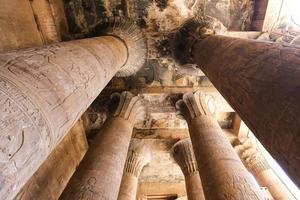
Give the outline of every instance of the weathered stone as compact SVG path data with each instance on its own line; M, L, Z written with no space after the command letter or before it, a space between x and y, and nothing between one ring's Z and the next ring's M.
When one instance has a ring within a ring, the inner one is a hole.
M58 199L85 154L88 148L85 131L83 126L82 121L78 121L70 130L60 143L56 147L40 167L23 187L15 198L15 200L30 200L53 199Z
M300 184L300 173L297 169L300 165L298 158L299 154L300 137L298 136L300 119L300 108L299 104L300 100L299 84L300 68L300 49L295 46L287 46L276 43L269 43L230 38L221 36L212 36L198 42L194 47L193 55L195 60L219 91L235 110L263 145L280 164L283 168L298 185Z
M49 0L31 0L30 3L38 26L40 31L41 31L43 42L45 44L49 44L61 41L60 35L59 35L52 12Z
M189 138L187 139L181 140L174 145L172 149L172 153L173 157L181 168L185 176L185 181L188 199L191 200L203 200L205 199L202 187L201 179L199 173L191 142Z
M264 156L262 152L258 147L257 142L255 138L250 137L246 141L241 144L234 145L241 159L246 167L253 175L257 181L262 187L266 187L269 191L274 199L282 200L286 199L293 200L295 199L291 193L283 183L275 172L271 167Z
M138 185L138 179L141 172L144 166L148 164L151 160L151 152L149 148L142 143L142 141L135 139L134 138L131 142L128 152L121 184L118 196L118 200L136 200L137 191Z
M127 62L138 53L142 59L134 65L135 69L141 64L146 52L143 45L140 52L133 51L138 49L138 45L143 43L141 32L134 30L135 26L131 26L131 35L125 26L120 40L117 36L106 36L61 43L40 48L14 51L9 53L0 54L0 147L0 196L7 200L13 197L37 169L67 132L116 73L123 69L127 72L132 64ZM122 28L117 25L113 27L121 32ZM135 45L131 49L127 45ZM114 33L112 29L110 33Z
M208 104L209 100L200 92L196 92L195 94L191 93L185 94L183 97L183 101L179 101L177 104L187 121L192 142L195 154L202 183L205 196L206 199L220 200L227 199L264 199L259 189L247 170L243 165L233 148L227 140L217 122L211 115L211 106Z
M76 199L94 199L116 200L117 199L120 186L127 153L131 137L134 124L139 120L144 117L144 112L140 97L134 96L128 92L123 92L120 96L118 106L112 117L111 117L106 121L101 130L97 135L89 149L85 157L60 198L63 200Z
M181 55L175 54L180 62L188 61L191 63L196 63L232 107L264 146L296 183L300 185L300 173L297 169L300 165L298 148L300 144L299 129L300 117L300 108L299 104L300 100L299 84L300 68L300 48L296 46L274 43L241 39L209 34L201 34L201 30L207 28L215 30L209 20L205 19L202 21L191 21L176 35L177 39L181 39L174 51L182 49ZM181 43L184 47L178 48ZM193 38L188 36L190 35L196 36ZM188 37L183 38L184 34Z
M42 39L37 27L34 17L32 13L32 9L29 1L9 0L10 1L5 0L1 0L0 3L1 4L0 9L0 14L1 18L0 23L0 52L12 50L19 48L37 47L43 45ZM19 10L16 8L22 8Z

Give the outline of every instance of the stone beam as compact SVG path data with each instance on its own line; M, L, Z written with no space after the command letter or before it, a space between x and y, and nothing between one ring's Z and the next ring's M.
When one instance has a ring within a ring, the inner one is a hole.
M226 31L224 34L224 36L235 37L235 38L250 39L257 39L260 35L261 37L262 32L258 31Z
M44 44L49 44L61 41L60 35L57 28L55 23L54 16L53 16L49 0L32 0L30 1L33 12L33 14L35 17L37 25L39 28L43 41Z
M139 184L137 199L140 200L144 200L144 198L151 194L152 195L158 195L156 196L163 195L173 195L182 196L186 195L185 184L184 182L167 183L159 182L143 182Z

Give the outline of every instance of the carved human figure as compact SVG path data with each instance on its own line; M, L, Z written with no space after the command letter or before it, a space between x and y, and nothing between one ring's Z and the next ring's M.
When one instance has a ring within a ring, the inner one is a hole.
M87 108L95 99L114 75L125 76L141 68L145 59L147 50L143 35L134 23L124 22L115 22L109 29L109 36L104 36L80 40L58 43L40 48L26 49L0 54L0 175L0 195L4 200L13 198L39 167L55 147L62 139Z
M86 185L84 185L82 189L80 191L79 200L93 200L94 198L94 188L97 181L98 180L94 177L90 177L87 181Z
M94 140L79 167L71 179L61 197L62 200L76 199L80 199L82 193L79 189L85 187L87 180L94 176L98 183L93 185L93 199L115 200L117 199L127 154L132 134L134 124L138 121L143 119L144 115L144 109L141 98L138 96L134 96L129 92L124 92L121 94L116 94L112 95L113 100L119 99L116 109L112 117L108 118Z
M263 199L263 197L258 186L247 170L243 165L237 154L231 145L225 137L216 119L214 119L211 113L213 102L211 98L198 91L195 93L190 93L184 94L183 99L177 102L177 106L187 121L191 139L200 175L205 196L206 199L219 200L229 199L230 200L244 199L253 200L258 200Z
M171 152L173 157L180 167L185 177L185 182L188 200L203 200L205 199L202 187L201 179L199 173L191 142L189 138L178 141L174 146L173 145Z
M256 139L252 137L248 137L243 143L236 143L235 147L241 159L246 167L253 175L257 181L262 187L266 187L269 191L273 198L277 200L294 200L295 198L279 178L275 171L271 167L264 156L262 151L259 147Z
M118 200L136 200L136 196L138 184L138 178L141 172L145 165L147 165L151 160L151 152L149 148L143 143L140 140L136 139L132 139L128 152L123 175L121 184L118 196Z

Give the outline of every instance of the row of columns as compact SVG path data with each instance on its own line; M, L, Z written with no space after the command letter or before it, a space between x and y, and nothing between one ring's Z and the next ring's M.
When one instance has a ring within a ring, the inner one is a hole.
M0 109L1 113L0 154L0 196L7 200L15 195L50 153L113 76L118 73L120 75L131 73L142 65L146 52L146 46L141 31L130 25L118 22L108 36L61 43L40 48L21 50L0 54ZM193 37L202 31L195 28L199 32L191 34L193 38L192 43L183 41L192 47L188 49L191 60L198 64L220 92L224 96L263 144L291 175L298 184L300 172L296 170L299 165L299 137L297 137L299 128L299 81L300 69L299 48L212 35L203 37ZM183 100L177 104L187 121L204 193L207 199L263 199L257 186L224 136L216 121L211 115L206 97L199 93L183 95ZM128 93L121 94L119 106L114 116L107 121L96 139L97 146L92 147L64 193L65 196L76 197L83 195L100 195L104 199L117 199L118 187L108 187L112 185L119 186L134 122L140 109L140 99ZM101 157L95 152L106 152ZM94 177L101 177L101 182Z
M116 106L116 110L110 118L106 120L101 130L93 141L86 155L64 191L60 199L101 199L105 200L128 199L134 199L137 188L137 177L144 165L149 162L149 155L143 155L148 150L143 147L133 143L133 149L130 150L126 165L125 164L126 158L133 131L134 124L140 120L142 120L145 114L143 105L140 97L134 96L128 92L124 92L120 95L114 93L113 98L117 98L118 105ZM123 182L127 182L121 188L120 193L119 193L122 177L123 176ZM123 173L125 165L125 173ZM141 151L142 155L139 155Z
M185 177L188 199L262 199L266 198L250 175L247 170L252 174L259 185L268 189L274 199L296 199L278 177L264 157L261 150L259 150L254 138L249 138L243 143L239 142L237 138L225 138L225 135L219 127L216 120L211 115L213 104L210 98L199 92L184 95L182 100L177 103L177 106L188 122L191 140L185 139L178 142L172 147L172 155L181 168ZM197 166L197 162L199 166L200 177ZM239 153L235 153L234 149ZM195 150L196 159L194 155ZM235 147L233 148L230 143Z
M264 195L261 191L258 185L247 170L228 140L224 135L215 118L212 117L211 112L207 103L212 101L200 92L184 94L183 99L176 104L188 123L191 139L185 139L178 142L173 146L172 151L173 157L180 167L185 177L187 195L189 200L214 199L264 199ZM144 145L133 140L129 148L132 133L134 124L139 120L143 119L144 114L141 98L128 92L124 92L120 95L114 94L112 98L117 98L119 102L115 112L105 123L103 127L94 140L86 155L60 198L61 199L76 199L135 200L138 183L138 178L144 166L150 162L151 156L150 150ZM279 186L270 185L270 190L272 194L278 193ZM256 171L250 170L255 177L263 177L256 174ZM274 199L281 199L277 194ZM270 179L268 183L273 183ZM245 166L250 169L249 165Z
M259 185L267 188L274 199L278 200L282 200L286 199L290 200L294 200L295 198L279 178L267 161L263 153L259 148L257 142L255 138L249 137L242 143L237 143L234 145L239 155L245 166L252 174L255 178Z
M213 34L220 25L214 19L204 17L197 19L193 19L185 24L176 34L174 43L173 53L180 64L191 63L196 64L204 73L250 129L262 144L295 182L299 187L300 183L300 171L298 170L300 166L300 153L299 149L300 141L299 133L300 127L300 78L300 48L295 45L287 45L283 44L234 38Z
M190 93L184 95L182 100L176 103L187 122L192 144L194 151L203 188L205 199L221 200L224 199L249 199L253 200L264 199L257 184L246 169L231 145L223 133L216 119L212 115L211 111L212 109L209 103L212 100L200 92Z

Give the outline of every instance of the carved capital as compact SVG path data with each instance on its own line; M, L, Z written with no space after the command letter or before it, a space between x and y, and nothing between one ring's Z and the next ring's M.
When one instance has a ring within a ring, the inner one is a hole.
M192 173L198 171L198 169L194 153L193 148L191 142L189 138L181 140L175 144L172 148L171 152L174 159L177 162L181 169L185 176Z
M223 34L227 30L225 26L219 21L215 18L211 17L207 15L203 16L198 15L186 21L174 35L174 37L171 43L172 49L172 53L174 58L177 62L182 65L186 64L195 63L193 58L192 51L195 43L201 40L214 34ZM204 10L203 5L197 5L195 9Z
M121 69L116 75L116 76L120 77L124 77L129 76L135 73L143 66L146 61L148 51L146 39L142 30L138 27L134 21L120 17L111 17L103 20L96 28L95 32L104 35L109 35L114 36L118 38L123 41L127 48L128 52L128 56L126 62Z
M125 172L130 173L136 176L137 177L139 176L144 166L148 164L151 160L151 156L152 157L150 149L144 144L140 141L136 139L133 139L131 142L128 152L126 161L124 169Z
M135 96L131 93L127 91L120 93L115 93L111 95L111 99L114 100L118 99L117 100L117 105L113 115L113 117L119 117L129 121L134 125L136 123L143 120L145 116L145 109L142 100L143 99L139 96Z
M267 162L261 151L258 147L258 144L256 144L256 139L252 138L248 138L244 143L237 145L234 147L239 155L242 161L248 170L253 174L257 174L263 171L271 168Z
M198 91L194 93L187 93L183 95L183 99L178 101L176 104L176 107L186 119L186 120L190 120L200 116L203 115L209 115L213 114L215 109L214 105L214 101L212 97L203 93L199 91Z

